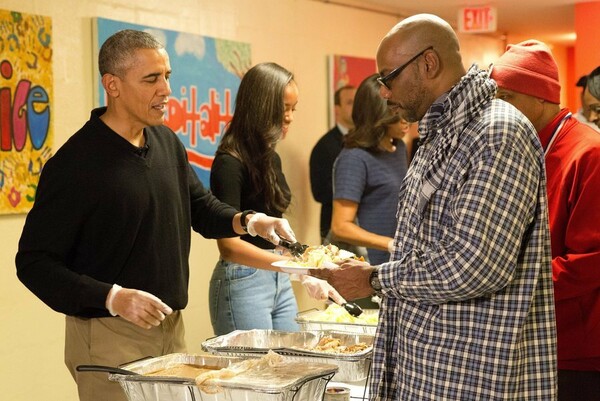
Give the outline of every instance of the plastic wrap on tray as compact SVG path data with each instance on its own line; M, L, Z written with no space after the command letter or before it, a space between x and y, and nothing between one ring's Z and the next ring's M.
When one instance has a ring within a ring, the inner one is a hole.
M365 379L368 375L371 359L374 336L369 334L324 330L293 332L270 330L238 330L222 336L215 337L202 343L203 349L214 354L232 357L249 357L266 354L270 349L284 356L287 360L313 362L323 362L336 364L340 368L333 379L339 381L359 381ZM314 350L310 350L318 344L321 339L328 336L338 340L346 346L364 343L368 346L364 349L353 353L336 353Z
M129 401L274 401L302 400L315 401L322 399L327 384L337 370L335 365L320 363L307 363L287 360L270 368L258 371L248 370L228 379L216 379L212 382L222 389L214 394L208 394L202 391L193 383L185 384L164 382L158 377L154 381L152 376L142 376L128 375L110 374L108 379L120 383L127 396ZM121 367L143 375L179 364L205 365L225 368L242 361L240 358L230 358L211 355L171 354L136 362Z
M324 311L316 309L313 309L297 313L296 321L299 325L301 330L305 331L326 330L335 330L339 331L375 335L377 323L367 324L369 323L361 323L360 320L377 321L376 317L378 316L379 310L375 309L367 309L363 310L362 319L357 319L353 318L348 314L349 321L329 321L324 318Z

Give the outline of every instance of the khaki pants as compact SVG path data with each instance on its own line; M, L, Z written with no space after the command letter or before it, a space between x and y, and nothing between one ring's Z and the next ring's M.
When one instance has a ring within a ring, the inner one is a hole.
M183 320L180 312L177 311L165 318L161 325L147 330L139 327L119 317L99 318L86 319L68 316L66 318L65 349L65 363L77 384L80 401L127 401L127 397L119 384L108 380L108 373L84 372L75 371L78 365L102 365L114 367L146 357L154 357L172 353L186 352Z

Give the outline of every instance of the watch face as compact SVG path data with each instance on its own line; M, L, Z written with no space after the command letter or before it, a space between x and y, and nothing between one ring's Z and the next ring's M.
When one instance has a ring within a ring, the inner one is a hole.
M370 284L373 289L377 291L381 290L382 287L381 286L378 276L378 272L377 270L373 270L370 277Z

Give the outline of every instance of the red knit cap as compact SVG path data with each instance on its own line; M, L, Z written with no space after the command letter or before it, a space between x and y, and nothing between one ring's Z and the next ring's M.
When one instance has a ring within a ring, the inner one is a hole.
M550 103L560 104L560 86L558 76L558 68L549 48L542 42L535 40L528 40L515 45L508 45L506 51L492 67L491 78L495 80L500 88L544 99Z

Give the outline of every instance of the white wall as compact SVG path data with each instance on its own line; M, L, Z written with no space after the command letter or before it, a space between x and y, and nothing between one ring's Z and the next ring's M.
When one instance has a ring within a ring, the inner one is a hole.
M280 146L285 172L294 195L293 211L289 217L299 239L315 245L319 240L318 231L319 208L312 198L308 180L308 159L312 146L327 129L327 55L335 53L372 58L379 40L396 21L392 17L306 0L120 0L1 0L2 9L52 17L53 34L54 84L53 119L56 149L86 121L93 106L92 17L102 17L204 35L247 42L252 45L252 62L275 61L295 72L300 90L298 110L288 137ZM63 363L64 316L50 309L29 292L16 278L14 259L25 215L0 216L0 399L8 401L34 400L55 401L73 401L77 399L75 386ZM188 345L191 352L199 352L201 342L212 335L207 304L208 281L218 254L215 242L195 235L192 243L191 266L190 303L185 312ZM301 296L300 305L301 310L315 305Z

